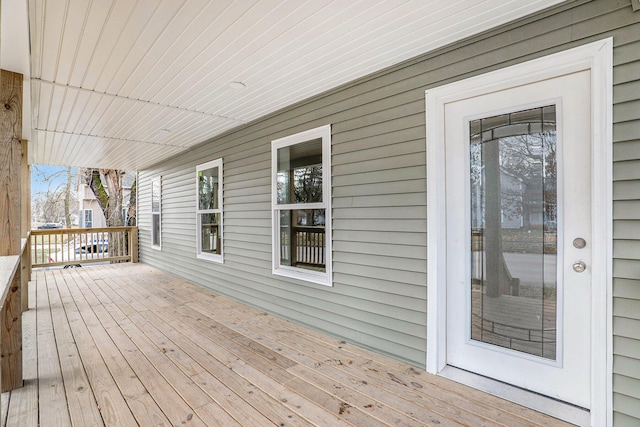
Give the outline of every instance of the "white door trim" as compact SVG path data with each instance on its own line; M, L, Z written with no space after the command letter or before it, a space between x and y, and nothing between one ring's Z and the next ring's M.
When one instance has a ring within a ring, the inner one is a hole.
M426 369L435 375L446 367L446 265L445 157L444 112L445 104L480 95L579 71L590 70L593 103L591 111L592 131L592 247L592 291L591 400L591 425L608 426L612 425L612 239L612 126L613 40L609 38L565 51L432 89L426 91L427 216L428 302Z

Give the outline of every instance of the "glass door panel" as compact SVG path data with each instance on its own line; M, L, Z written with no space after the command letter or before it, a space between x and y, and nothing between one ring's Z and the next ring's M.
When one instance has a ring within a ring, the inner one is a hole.
M557 216L556 106L551 105L473 120L469 123L471 234L471 339L553 360L557 358Z

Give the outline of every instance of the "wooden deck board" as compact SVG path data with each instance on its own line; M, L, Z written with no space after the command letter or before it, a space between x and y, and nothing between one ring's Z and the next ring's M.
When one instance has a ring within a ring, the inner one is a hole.
M47 281L52 280L52 275L48 272L44 275L36 276L37 296L37 314L36 318L37 332L37 347L38 355L37 359L38 373L38 392L39 400L47 402L47 405L39 405L39 420L47 420L54 425L71 425L61 368L56 344L49 298L47 288Z
M209 336L198 344L206 351L206 356L200 359L207 365L210 373L218 377L226 384L235 384L235 390L241 390L242 382L235 381L234 376L239 375L252 385L251 394L259 393L262 397L262 404L255 406L262 408L259 418L268 417L274 424L299 425L312 425L295 414L296 410L290 411L285 408L293 406L304 411L307 416L314 413L313 402L296 402L296 397L288 393L285 397L281 393L287 393L288 389L277 383L270 382L261 373L269 370L259 358L258 353L253 360L256 364L251 366L247 365L247 360L232 352L229 347L233 347L233 342L225 339L221 342L218 342ZM190 324L178 321L172 315L172 309L162 309L152 303L149 298L141 301L141 305L147 305L148 310L143 310L152 321L156 313L168 312L169 317L155 319L154 324L175 325L175 331L194 329L199 334L206 336L212 327L200 324L196 320ZM220 362L221 370L213 370L208 362L213 358ZM260 420L245 420L243 425L253 425ZM243 374L243 372L252 368L259 368L249 375ZM315 410L316 416L323 415L326 423L326 415L323 411ZM121 288L131 292L131 281ZM184 343L186 336L179 337L174 341ZM340 419L334 420L335 425L340 425ZM229 370L233 372L233 377L228 374ZM243 408L240 412L246 412L247 408ZM178 319L183 316L177 314ZM193 347L190 352L194 352Z
M97 347L93 337L68 289L68 286L76 286L72 277L68 275L63 283L59 283L58 290L67 315L72 332L75 338L77 347L82 357L84 369L96 400L98 409L106 425L135 425L136 421L129 407L110 372L108 366Z
M216 348L214 353L231 352L228 358L232 360L234 356L241 359L246 363L236 367L235 371L240 373L249 366L268 373L268 377L287 386L292 391L324 408L332 408L332 413L341 414L346 420L355 425L364 425L373 426L386 424L348 404L337 396L317 386L316 381L308 382L297 376L287 369L298 364L275 350L269 348L231 329L204 314L200 320L196 317L189 316L189 309L186 305L176 304L183 310L175 309L169 314L184 320L184 325L206 333L208 328L212 328L223 337L222 345L224 349ZM308 402L305 406L293 399L300 399L294 395L283 396L276 390L272 390L270 394L276 399L287 404L286 406L293 405L296 409L303 408L305 413L309 415L311 409L315 409L316 417L321 417L314 422L328 422L326 410L318 411L317 408L310 407ZM128 280L127 292L134 292L135 284ZM152 312L160 312L159 307L149 306ZM255 380L256 376L250 373L246 375ZM341 421L333 419L333 425L337 425ZM153 304L147 299L146 304ZM397 425L397 418L392 421ZM269 388L268 383L265 388Z
M321 371L330 379L343 383L352 383L350 399L358 395L364 396L366 402L358 406L351 406L345 402L326 406L349 415L355 410L383 406L383 401L393 401L396 408L404 408L409 413L417 401L423 410L412 414L413 422L434 423L441 425L456 425L460 420L475 426L494 425L496 419L511 427L530 425L530 421L484 405L474 404L457 395L431 387L426 387L399 371L393 372L384 366L368 367L360 375L352 376L354 363L360 362L361 366L372 362L355 354L351 358L342 351L333 350L337 341L320 343L309 340L305 333L296 333L288 327L292 325L269 316L270 321L279 325L269 325L265 328L258 317L254 322L243 322L254 326L251 330L242 328L241 324L247 317L247 313L241 313L242 308L231 310L226 309L213 296L205 296L203 301L193 302L187 297L182 302L177 295L172 301L175 306L180 307L186 304L192 310L191 315L195 317L206 317L208 312L216 312L216 318L227 315L229 324L234 325L235 330L228 328L213 320L207 320L208 324L227 337L231 342L236 341L261 349L268 343L282 354L288 342L296 345L288 351L294 358L298 359L310 369L305 372ZM175 310L177 316L190 316L189 312ZM264 355L270 351L274 354L278 354L275 350L271 350L255 351ZM344 373L337 373L323 365L340 369ZM396 396L409 397L409 402L398 400ZM386 421L396 423L402 418L396 415L394 419ZM310 357L303 361L301 351ZM238 330L250 336L245 338ZM424 393L419 393L416 389L424 389ZM179 295L186 295L184 289ZM441 397L450 398L449 402ZM273 330L277 334L270 335ZM296 372L302 368L296 367ZM451 401L457 402L452 406Z
M66 426L104 425L111 426L199 425L204 426L426 426L568 426L569 424L478 391L373 352L308 329L213 294L176 277L141 264L124 264L63 270L36 271L30 288L35 304L24 316L25 387L2 395L2 425L35 426L39 425Z
M113 342L117 344L120 351L137 377L145 387L147 391L160 407L172 425L188 424L195 426L203 426L207 425L198 417L194 416L192 408L185 402L180 394L159 372L148 357L148 348L140 348L130 337L125 329L129 327L129 333L134 333L135 326L126 323L126 319L119 318L120 323L111 315L110 310L120 310L109 301L101 301L94 293L100 292L99 283L95 283L99 286L93 287L81 287L80 290L91 307L102 326Z
M36 340L36 288L35 283L31 282L29 286L29 310L23 314L23 365L24 387L2 395L3 410L2 425L9 427L14 427L37 425L38 419L38 372Z
M140 425L170 425L169 421L155 401L151 397L148 391L141 382L139 377L140 373L135 372L125 359L117 345L111 338L100 322L89 304L84 298L79 288L86 285L82 279L75 280L75 275L68 275L67 279L69 283L68 290L75 303L92 338L93 343L87 345L94 344L99 352L111 376L117 385L118 390L125 400L136 422ZM127 425L117 419L113 425ZM100 394L94 390L94 394Z
M52 280L47 280L47 289L52 318L53 327L55 331L55 340L59 357L61 371L65 388L66 398L72 425L84 425L99 426L104 425L96 400L93 395L93 391L90 387L86 373L80 357L78 348L75 344L75 340L58 290L57 280L64 281L64 276L54 276Z

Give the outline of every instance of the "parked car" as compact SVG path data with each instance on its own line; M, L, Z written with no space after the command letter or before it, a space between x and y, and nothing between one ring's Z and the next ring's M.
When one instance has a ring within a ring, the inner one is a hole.
M57 229L62 228L62 225L57 223L46 223L44 224L39 226L38 229Z
M100 243L96 243L87 245L83 245L75 249L75 254L98 253L104 253L108 252L108 242L104 242Z
M70 268L81 267L82 262L89 260L99 260L108 257L108 240L102 236L92 235L89 242L83 241L82 242L76 241L65 244L62 249L49 255L49 263L68 262L62 268Z

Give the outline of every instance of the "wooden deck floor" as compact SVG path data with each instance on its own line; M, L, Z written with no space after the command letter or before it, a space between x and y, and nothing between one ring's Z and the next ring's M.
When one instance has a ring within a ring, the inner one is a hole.
M138 263L63 270L36 271L30 290L31 309L24 314L24 388L2 395L2 423L11 426L153 426L157 425L192 426L459 426L564 426L568 424L361 348L277 318L213 294L173 276Z

